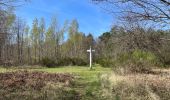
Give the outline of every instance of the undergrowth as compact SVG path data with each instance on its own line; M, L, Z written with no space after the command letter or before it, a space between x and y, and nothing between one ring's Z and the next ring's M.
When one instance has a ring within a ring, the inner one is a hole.
M169 75L165 75L162 73L158 74L137 74L125 75L109 74L105 74L101 76L101 82L103 89L103 95L106 97L108 97L107 100L169 100L170 98L170 77Z

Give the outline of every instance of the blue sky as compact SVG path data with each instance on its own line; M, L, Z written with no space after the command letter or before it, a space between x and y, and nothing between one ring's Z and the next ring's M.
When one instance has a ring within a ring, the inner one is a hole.
M90 2L90 0L31 0L31 2L22 6L17 8L16 11L17 16L21 17L26 20L29 25L31 25L34 18L39 18L44 17L46 21L46 24L49 24L50 20L51 17L55 15L56 15L61 25L63 24L65 20L69 20L70 21L73 19L77 19L79 23L79 31L87 34L91 32L96 37L100 35L104 32L109 31L111 27L113 21L112 16L106 13L96 5Z

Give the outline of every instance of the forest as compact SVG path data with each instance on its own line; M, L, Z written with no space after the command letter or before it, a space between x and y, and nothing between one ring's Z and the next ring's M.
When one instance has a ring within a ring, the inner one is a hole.
M90 3L95 6L99 6L99 9L103 9L108 15L118 17L118 23L112 25L108 31L102 33L96 38L92 32L88 33L81 32L79 29L80 25L77 19L67 20L66 18L63 24L57 16L53 14L50 18L50 22L43 17L38 17L33 19L30 26L25 19L19 16L15 13L15 8L21 7L22 5L33 2L29 0L0 0L0 89L0 99L7 100L13 99L16 100L91 100L170 100L170 68L169 70L170 63L170 31L169 27L170 17L170 0L90 0ZM87 51L91 46L95 51L92 55L93 69L89 70L89 54Z

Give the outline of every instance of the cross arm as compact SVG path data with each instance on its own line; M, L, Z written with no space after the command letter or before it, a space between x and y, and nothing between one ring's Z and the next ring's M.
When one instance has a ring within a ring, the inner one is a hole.
M87 52L90 52L90 50L87 50Z

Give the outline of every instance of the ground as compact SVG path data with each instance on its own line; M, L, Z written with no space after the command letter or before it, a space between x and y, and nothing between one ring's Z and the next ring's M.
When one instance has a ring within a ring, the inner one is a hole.
M74 85L70 87L72 88L71 89L75 91L79 94L80 98L77 99L86 100L97 100L104 99L104 97L102 97L101 92L100 75L105 73L109 73L111 72L111 68L105 68L98 66L100 65L95 65L92 70L88 70L90 69L88 67L72 66L63 67L53 68L45 68L41 67L31 68L27 68L27 71L36 72L40 72L57 73L68 73L74 76L75 77L74 81ZM5 69L7 68L0 68L0 72L3 73L9 72L12 71L17 71L19 70L22 71L26 69L20 68L21 69L16 68L10 69L12 68ZM71 98L67 99L65 100L71 100L69 99Z
M0 99L7 100L65 100L170 100L170 73L169 69L153 69L154 73L148 73L150 74L142 73L133 73L125 75L118 74L110 68L105 68L98 66L100 65L95 65L92 70L85 66L84 67L76 66L69 66L65 67L63 66L55 68L48 68L37 66L26 67L16 68L4 68L0 67Z

